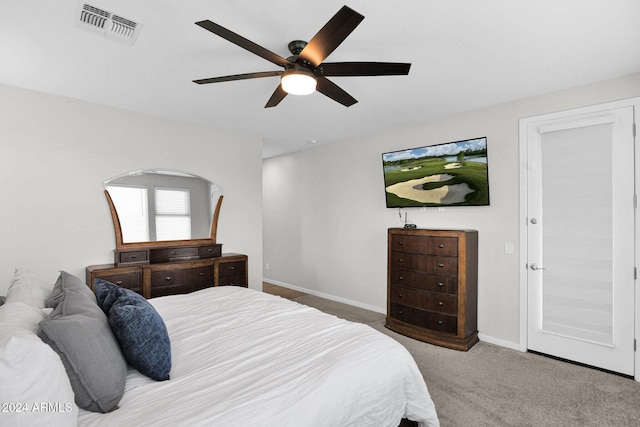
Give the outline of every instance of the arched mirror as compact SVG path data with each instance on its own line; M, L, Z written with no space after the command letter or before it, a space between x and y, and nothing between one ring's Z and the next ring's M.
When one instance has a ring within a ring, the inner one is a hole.
M112 178L104 182L105 192L111 211L116 237L116 250L134 247L157 248L169 245L178 246L194 244L216 243L217 221L223 195L221 187L201 177L177 171L156 169L135 171Z

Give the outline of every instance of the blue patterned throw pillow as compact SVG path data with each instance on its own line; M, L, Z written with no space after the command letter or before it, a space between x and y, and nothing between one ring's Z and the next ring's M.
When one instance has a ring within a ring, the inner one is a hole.
M171 346L167 330L162 318L155 309L144 297L128 289L120 287L102 279L95 279L94 284L97 302L108 317L110 326L119 344L126 361L144 375L159 381L168 380L171 367Z

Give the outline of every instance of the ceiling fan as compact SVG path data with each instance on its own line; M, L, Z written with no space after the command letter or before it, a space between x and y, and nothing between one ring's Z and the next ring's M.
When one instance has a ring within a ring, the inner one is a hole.
M409 73L411 63L367 62L343 62L323 63L324 59L330 55L362 21L365 17L344 5L319 31L309 42L298 40L290 42L288 46L292 56L285 58L209 20L197 21L197 25L281 67L285 70L248 73L194 80L194 83L203 84L276 76L282 77L280 83L265 106L267 108L276 106L289 94L308 94L317 91L347 107L354 104L358 101L326 77L329 76L362 76L405 75Z

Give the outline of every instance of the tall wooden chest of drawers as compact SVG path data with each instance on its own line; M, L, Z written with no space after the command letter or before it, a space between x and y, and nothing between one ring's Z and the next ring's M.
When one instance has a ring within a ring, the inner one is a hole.
M388 232L388 294L386 327L397 332L419 340L454 349L466 351L478 342L477 331L477 272L478 234L476 230L438 230L391 228Z

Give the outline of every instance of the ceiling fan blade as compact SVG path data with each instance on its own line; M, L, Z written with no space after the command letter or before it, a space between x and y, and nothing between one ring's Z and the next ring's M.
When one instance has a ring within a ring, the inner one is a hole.
M278 76L282 75L285 71L270 71L266 72L260 72L231 75L218 77L193 80L194 83L200 84L204 84L231 81L249 79L267 77Z
M317 76L317 86L316 90L337 102L338 102L347 107L348 107L358 102L358 101L334 83L322 76Z
M197 25L249 51L271 62L280 66L285 67L290 64L288 60L249 40L209 20L204 20L195 23Z
M280 84L278 86L267 103L264 108L268 108L277 106L287 95L287 91L286 93L282 88Z
M305 61L311 63L314 67L320 65L324 59L330 55L346 38L359 24L365 17L346 6L343 6L308 43L304 49L300 52L297 62L301 63Z
M323 63L318 67L320 72L326 76L373 76L396 75L408 75L411 63L398 63L376 62L337 62L335 63Z

